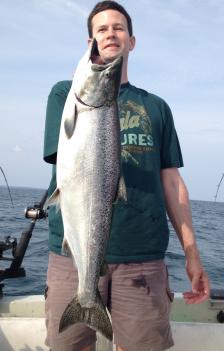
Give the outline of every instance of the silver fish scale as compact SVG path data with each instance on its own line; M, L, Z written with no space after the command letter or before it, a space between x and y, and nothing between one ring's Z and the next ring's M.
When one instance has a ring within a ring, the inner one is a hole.
M88 195L89 199L85 203L90 206L87 210L89 213L89 225L87 255L89 263L86 266L87 271L85 276L83 290L85 295L89 291L96 293L100 270L103 262L110 229L113 203L116 195L117 187L120 174L120 154L119 127L116 106L115 104L109 108L103 108L98 111L97 120L93 130L94 135L92 143L93 149L87 154L85 171L86 189L89 189ZM86 299L91 300L90 295Z
M93 40L92 47L83 57L79 63L75 73L71 89L66 100L62 118L59 140L57 160L57 185L58 189L55 193L55 197L60 193L60 204L64 228L64 238L67 242L78 271L79 280L78 289L74 297L63 313L60 322L59 330L62 331L70 325L78 322L87 324L92 328L99 331L111 341L113 337L113 332L110 320L98 289L98 284L101 268L104 261L106 247L110 231L113 205L119 187L121 195L125 198L123 181L119 183L120 178L121 158L120 127L118 113L117 99L120 82L123 57L118 57L112 62L105 65L93 65L90 59L91 51L95 45Z
M116 100L112 105L80 113L77 119L74 137L67 142L65 138L65 147L69 153L71 149L75 150L72 156L74 160L69 160L74 166L70 171L65 173L59 185L61 189L61 207L64 225L64 232L79 271L79 284L78 295L81 303L91 305L95 300L101 266L103 262L110 229L113 202L115 198L120 174L120 132ZM69 169L66 164L67 160L63 158L61 161L61 169ZM68 197L72 194L73 199L67 201Z

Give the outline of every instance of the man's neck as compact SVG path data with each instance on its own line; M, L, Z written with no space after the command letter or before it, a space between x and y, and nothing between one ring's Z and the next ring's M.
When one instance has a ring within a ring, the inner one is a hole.
M121 84L127 83L128 81L127 66L128 65L124 65L122 69L121 82Z

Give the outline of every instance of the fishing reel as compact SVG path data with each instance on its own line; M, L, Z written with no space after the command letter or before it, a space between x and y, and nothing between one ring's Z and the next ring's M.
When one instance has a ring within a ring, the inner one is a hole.
M0 260L10 260L7 258L3 257L3 252L7 250L12 250L12 254L13 258L15 255L17 244L17 239L10 236L6 236L4 241L0 241Z
M40 205L40 203L36 203L38 204L34 204L34 207L30 206L26 208L25 209L25 217L27 218L34 219L34 220L47 218L48 215L46 210L43 209Z
M40 202L34 203L34 205L33 206L29 206L26 208L25 209L25 218L31 219L34 220L42 219L47 218L48 214L46 210L43 207L45 202L48 195L48 194L47 190L44 194L44 195Z
M3 290L4 284L1 283L4 279L20 277L24 277L25 275L25 271L22 267L14 265L14 263L16 259L17 243L17 239L10 236L6 236L4 241L0 240L0 261L10 261L11 263L10 268L0 269L0 299L3 295ZM8 250L11 250L11 256L3 256L3 253Z

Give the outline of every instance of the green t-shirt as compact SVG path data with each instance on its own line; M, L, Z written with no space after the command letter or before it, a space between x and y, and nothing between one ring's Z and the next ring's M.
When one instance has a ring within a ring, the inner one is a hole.
M127 190L127 203L121 201L114 205L110 236L107 249L106 258L107 263L117 263L140 262L164 258L169 239L169 233L164 198L160 175L161 168L182 167L183 163L178 139L175 129L172 114L166 102L157 96L126 83L121 85L119 96L119 112L121 131L122 157L122 168ZM54 164L56 163L56 158L61 117L66 98L71 86L71 81L63 81L57 83L52 89L48 98L45 132L44 157L45 161ZM49 211L49 247L51 251L60 254L63 237L63 225L60 211L56 212L55 207L51 207ZM52 170L52 177L49 189L50 195L56 187L56 169L55 164Z

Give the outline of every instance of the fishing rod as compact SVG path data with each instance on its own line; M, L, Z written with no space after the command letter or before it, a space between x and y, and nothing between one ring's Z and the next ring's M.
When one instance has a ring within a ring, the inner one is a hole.
M5 174L1 166L0 165L0 169L2 173L6 183L7 187L11 202L13 209L14 207L14 206L11 194L10 187L9 187L7 179Z
M0 282L5 279L11 278L24 277L26 274L25 269L21 265L27 249L30 240L32 236L32 233L36 223L36 221L47 217L47 212L44 208L44 205L48 196L48 191L45 191L40 201L41 202L36 203L32 206L27 207L25 210L25 217L32 220L27 228L21 234L18 244L17 243L17 239L10 236L7 236L4 241L0 241L0 261L2 260L6 261L10 261L11 263L10 267L3 270L0 269ZM11 257L7 257L3 256L3 252L7 250L11 250ZM5 284L0 284L0 297L3 295L2 290Z
M224 179L224 172L221 177L220 182L218 184L217 189L214 199L215 203L216 201L219 190L220 187L223 179Z

